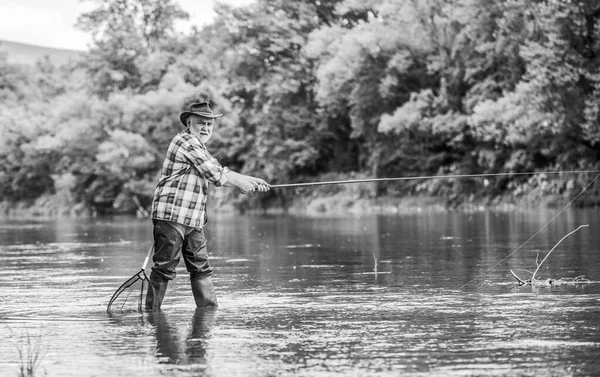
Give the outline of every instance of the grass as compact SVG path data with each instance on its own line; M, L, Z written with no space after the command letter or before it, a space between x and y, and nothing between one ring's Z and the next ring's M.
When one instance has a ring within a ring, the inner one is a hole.
M25 336L17 335L8 326L8 329L12 337L19 338L16 346L19 359L19 377L35 377L44 356L45 349L42 345L42 336L40 335L33 338L28 332Z
M23 341L18 344L19 364L19 370L20 372L19 377L33 377L43 358L43 354L44 350L42 348L41 335L36 341L32 341L31 337L28 333Z

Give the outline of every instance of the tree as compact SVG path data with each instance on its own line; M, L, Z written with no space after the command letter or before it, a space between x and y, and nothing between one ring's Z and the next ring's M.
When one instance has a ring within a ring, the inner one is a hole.
M267 178L287 181L293 177L317 172L322 161L321 156L322 139L328 134L322 115L318 112L313 90L314 84L313 61L304 54L308 34L322 24L331 22L333 9L336 1L317 3L308 1L288 2L277 0L262 0L245 9L222 8L218 19L207 35L220 36L212 41L219 47L219 57L213 56L226 67L224 74L227 79L224 95L232 99L234 108L239 109L240 124L247 139L247 148L239 151L245 154L243 162L239 157L233 157L243 164L244 171L250 172L259 171L266 172Z
M109 93L126 89L132 89L136 91L154 89L173 58L167 52L171 49L177 50L178 44L171 44L176 38L174 27L175 21L188 18L188 14L171 0L88 0L96 2L98 8L79 17L77 26L84 31L92 33L93 44L84 64L93 80L92 90L103 98L107 97Z

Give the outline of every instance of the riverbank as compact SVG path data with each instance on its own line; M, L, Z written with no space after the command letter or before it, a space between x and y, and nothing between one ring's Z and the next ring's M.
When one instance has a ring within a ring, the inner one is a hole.
M313 215L326 214L399 214L421 212L446 212L450 211L461 212L476 212L489 210L502 211L513 211L521 209L527 209L542 208L546 209L561 208L569 204L568 200L555 196L541 198L520 198L516 199L510 196L499 198L462 201L450 200L444 197L424 196L357 198L343 194L326 197L297 198L287 210L288 213ZM597 206L595 202L589 206Z
M421 212L438 212L457 211L472 212L489 210L510 211L520 209L545 208L562 208L568 204L569 200L556 196L550 196L542 198L516 198L509 196L492 199L476 199L461 200L430 196L378 197L362 197L346 191L333 194L324 195L296 196L284 206L280 204L275 204L257 209L245 207L242 212L238 203L232 201L216 200L209 201L209 210L213 212L228 213L244 212L278 214L284 213L309 216L330 215L397 214ZM67 203L53 196L42 196L34 201L9 203L10 202L0 202L0 217L95 217L107 214L80 203L76 204ZM116 211L111 214L136 215L140 217L148 217L147 209L140 208L136 211ZM596 200L588 200L575 203L579 207L599 205Z

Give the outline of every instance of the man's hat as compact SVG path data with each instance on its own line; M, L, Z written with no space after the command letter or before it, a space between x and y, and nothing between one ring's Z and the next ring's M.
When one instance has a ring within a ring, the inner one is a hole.
M208 102L195 103L190 105L189 111L182 112L180 116L180 119L183 125L187 127L186 120L191 115L196 115L207 118L217 118L222 116L224 114L214 114L212 110L212 103Z

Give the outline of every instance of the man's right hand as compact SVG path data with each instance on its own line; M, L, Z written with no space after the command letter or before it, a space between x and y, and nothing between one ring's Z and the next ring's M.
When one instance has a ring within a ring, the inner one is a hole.
M267 182L262 179L238 173L231 171L226 173L228 180L225 184L225 186L234 187L238 188L241 192L245 194L249 192L259 191L264 192L269 191L271 187Z

